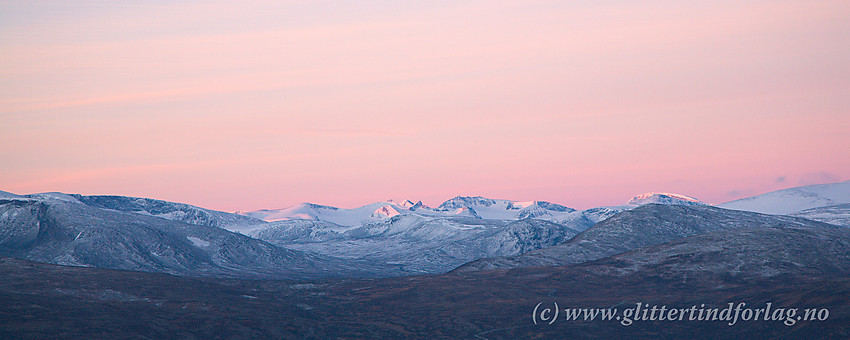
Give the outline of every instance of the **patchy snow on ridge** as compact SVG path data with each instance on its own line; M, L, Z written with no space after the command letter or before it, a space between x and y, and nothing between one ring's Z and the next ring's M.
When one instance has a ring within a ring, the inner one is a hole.
M814 208L803 210L790 215L806 218L812 220L828 223L835 225L850 227L850 204L841 204L832 206Z

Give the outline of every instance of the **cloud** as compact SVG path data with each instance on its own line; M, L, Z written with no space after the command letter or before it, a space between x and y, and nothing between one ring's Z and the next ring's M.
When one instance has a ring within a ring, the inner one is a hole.
M149 102L154 100L193 94L192 90L174 90L172 91L156 91L116 94L85 98L75 99L44 98L25 100L14 100L0 101L3 105L5 109L0 109L0 114L19 113L24 113L32 111L36 111L56 109L64 109L81 106L130 102Z
M786 182L787 178L786 176L781 176L777 178L776 179L774 182L776 184L781 184Z

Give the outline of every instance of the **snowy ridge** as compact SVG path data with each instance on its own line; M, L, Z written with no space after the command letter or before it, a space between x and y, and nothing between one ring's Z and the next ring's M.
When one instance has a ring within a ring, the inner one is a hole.
M241 232L288 249L307 251L340 258L362 258L400 266L401 271L407 273L432 273L444 271L466 262L480 258L518 254L563 242L573 235L619 213L633 209L660 196L648 194L643 201L618 206L593 208L580 211L561 205L543 201L517 201L479 197L455 197L433 208L409 200L399 203L393 201L379 202L353 209L345 209L307 203L280 210L264 210L246 213L250 216L262 218L272 222ZM673 197L678 199L655 199L658 203L675 204L703 204L682 195L670 194L663 197Z
M67 202L78 203L99 208L145 215L197 225L203 225L227 229L233 231L266 223L264 221L246 216L230 213L206 209L186 204L146 198L119 196L98 195L88 196L74 194L72 195L64 195L74 200Z
M289 208L269 210L260 210L248 212L240 212L239 214L256 218L271 222L290 220L312 220L328 222L342 226L357 226L394 216L403 212L411 212L419 209L414 209L415 204L408 208L393 202L378 202L356 208L350 209L346 209L310 203L303 203Z
M131 213L155 217L167 220L183 222L190 224L211 226L240 232L244 229L250 229L256 226L267 223L265 221L237 214L206 209L183 203L179 203L147 198L131 197L127 196L97 195L87 196L76 194L68 194L57 192L52 192L23 195L18 195L6 192L0 192L0 199L43 202L48 203L64 203L84 205L97 208Z
M4 191L0 191L0 199L24 200L28 200L29 198L25 196L21 195L19 195L9 192Z
M648 193L633 197L628 203L619 206L601 207L578 211L563 205L544 201L516 201L504 199L494 199L478 196L457 196L442 203L436 208L427 207L420 201L415 203L410 200L399 202L390 200L371 204L356 208L348 209L310 203L303 203L289 208L270 210L261 210L238 213L270 222L293 220L310 220L328 222L339 226L356 227L381 221L400 215L412 215L428 219L462 217L490 220L511 221L532 218L566 225L576 230L583 230L598 222L619 212L630 210L645 204L708 205L690 196L671 193Z
M260 210L248 212L240 212L240 214L264 220L268 222L299 219L324 221L343 226L357 226L374 222L401 214L413 215L429 218L458 217L468 217L498 220L517 220L527 218L536 218L548 220L568 219L568 214L576 210L561 205L542 201L516 201L478 197L466 197L458 196L443 203L437 208L432 208L425 205L420 201L415 202L408 200L399 203L391 200L383 202L378 202L352 209L345 209L309 203L304 203L288 208L272 210Z
M41 193L26 195L26 197L38 200L55 200L71 202L76 203L82 203L78 199L68 194L57 192L48 192L44 193Z
M309 203L301 203L301 204L283 209L265 209L248 212L236 212L239 214L252 217L270 222L283 220L298 219L317 220L322 215L326 215L325 211L331 211L338 210L338 208Z
M274 276L284 273L300 273L313 277L324 275L310 270L315 264L363 276L389 276L443 272L474 260L485 268L574 263L692 235L736 221L750 220L763 224L762 218L712 207L689 196L670 193L649 193L636 196L623 205L578 210L545 201L517 201L476 196L456 196L433 208L412 200L378 202L351 209L306 203L283 209L255 211L235 214L210 210L189 205L146 198L45 193L24 196L0 192L1 219L7 253L44 262L201 275L249 275ZM743 200L769 206L806 206L848 201L848 182L796 188ZM839 225L849 225L850 203L809 208L795 215ZM771 216L772 220L786 223L791 220ZM696 221L683 219L692 216L706 217Z
M517 220L525 218L538 218L548 220L562 218L567 214L576 210L562 205L541 201L514 201L503 199L491 199L478 196L474 197L469 197L457 196L441 204L437 210L450 211L454 209L465 208L470 208L474 210L478 216L484 219L507 220Z
M692 205L707 205L706 203L702 202L695 198L679 194L671 193L662 193L652 192L635 196L627 203L631 205L642 205L654 203L659 204L669 204Z
M721 204L717 206L728 209L749 211L770 214L791 214L809 209L850 203L850 181L839 182L841 183L811 185L780 190Z

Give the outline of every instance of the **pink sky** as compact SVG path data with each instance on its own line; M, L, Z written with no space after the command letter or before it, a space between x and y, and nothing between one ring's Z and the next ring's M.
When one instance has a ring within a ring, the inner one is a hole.
M435 205L458 194L522 200L548 200L577 208L621 204L636 194L651 191L678 192L715 204L785 187L850 180L850 1L434 1L417 4L395 1L250 1L179 1L64 2L0 1L0 190L22 193L51 191L153 197L227 211L285 207L304 201L348 207L389 199L412 199Z

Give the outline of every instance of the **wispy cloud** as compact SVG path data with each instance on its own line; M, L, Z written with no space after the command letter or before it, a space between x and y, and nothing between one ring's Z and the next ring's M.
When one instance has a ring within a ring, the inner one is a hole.
M372 7L357 3L250 1L242 2L211 1L123 3L85 2L45 8L34 3L1 4L0 16L0 156L13 162L0 163L0 182L22 184L17 191L69 183L95 186L97 176L113 178L114 191L142 187L156 176L167 177L193 172L223 192L232 191L241 178L279 184L285 175L292 190L268 190L268 195L341 197L340 182L355 196L360 191L389 196L416 196L416 191L449 196L456 190L494 193L493 188L546 188L584 184L587 191L560 194L565 203L603 196L591 187L650 189L648 184L677 188L698 182L706 184L687 194L716 201L791 185L829 181L850 170L849 155L840 147L848 145L847 89L849 85L846 19L850 6L846 1L788 2L730 1L706 4L688 1L616 2L505 1L496 3L379 1ZM228 159L261 163L244 168ZM195 189L175 181L174 191Z

